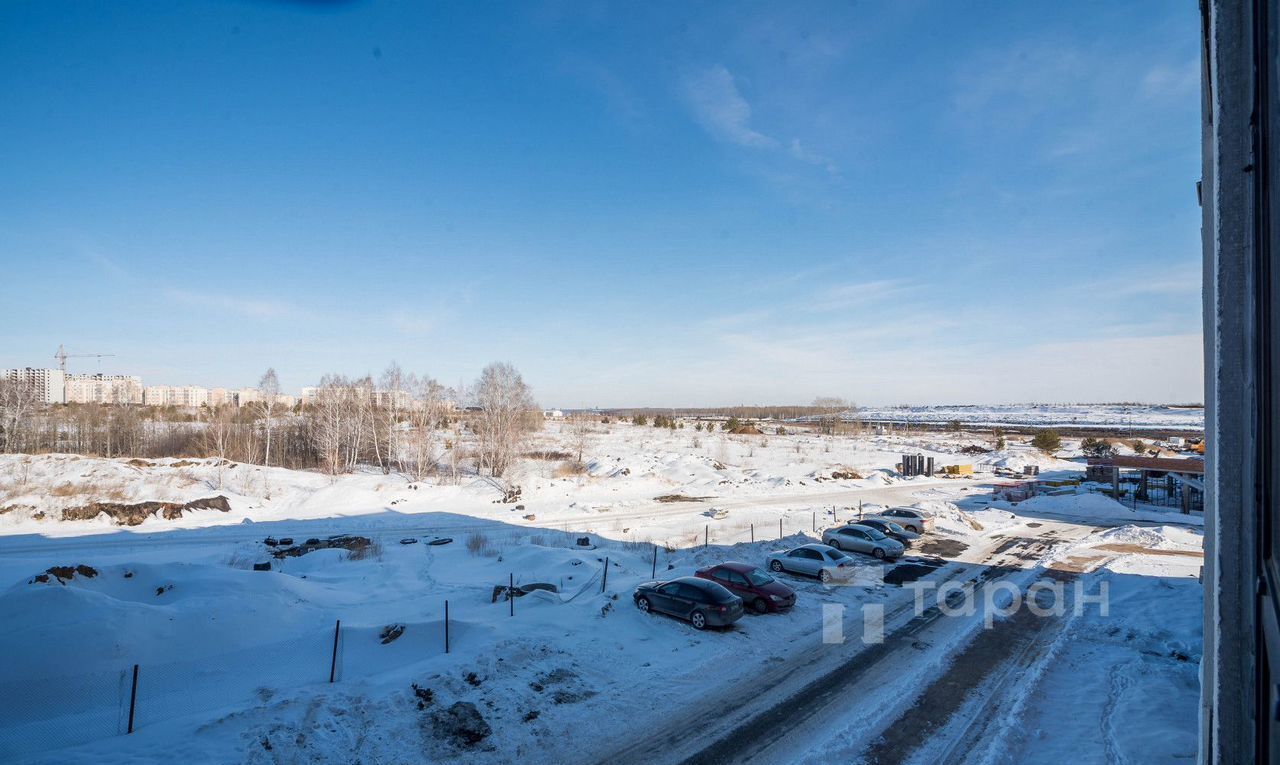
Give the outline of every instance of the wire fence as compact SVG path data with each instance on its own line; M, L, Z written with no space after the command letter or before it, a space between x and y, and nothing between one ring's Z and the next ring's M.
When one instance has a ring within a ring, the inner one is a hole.
M20 666L0 667L0 763L129 733L136 729L195 714L271 701L277 693L304 686L340 681L345 677L368 677L448 652L450 638L456 641L460 625L455 623L450 637L446 601L438 619L409 624L376 626L346 626L339 622L329 628L310 631L294 638L211 655L177 661L133 664L116 669L71 675L51 676L32 673Z

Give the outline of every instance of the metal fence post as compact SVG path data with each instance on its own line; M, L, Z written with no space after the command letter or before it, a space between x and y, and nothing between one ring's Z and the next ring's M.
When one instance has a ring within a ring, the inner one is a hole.
M709 524L704 527L704 550L709 544Z
M602 584L601 593L606 592L609 561L609 559L606 555L604 562L604 571L602 579Z
M134 663L132 675L132 686L131 691L127 733L130 734L134 731L134 725L139 672L139 665Z
M509 616L514 616L514 601L515 597L514 592L514 577L513 572L509 574L509 589L508 596L510 608Z
M653 565L652 578L656 579L656 564L657 560L658 548L656 544L654 544L653 549Z
M816 511L812 511L812 531L816 532Z
M783 520L780 516L779 521L779 539L783 539Z
M340 620L336 620L331 660L331 666L329 680L331 684L335 682L336 672L336 662L339 644L340 626Z
M751 542L754 543L754 523L751 523L750 526Z
M444 600L444 627L445 649L446 654L450 653L449 634L449 607L448 600Z

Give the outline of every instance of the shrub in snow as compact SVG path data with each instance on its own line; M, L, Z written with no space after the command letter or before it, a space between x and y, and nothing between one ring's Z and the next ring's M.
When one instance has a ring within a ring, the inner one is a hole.
M1057 432L1053 430L1040 430L1033 438L1031 442L1032 446L1047 454L1055 452L1061 447L1061 439Z

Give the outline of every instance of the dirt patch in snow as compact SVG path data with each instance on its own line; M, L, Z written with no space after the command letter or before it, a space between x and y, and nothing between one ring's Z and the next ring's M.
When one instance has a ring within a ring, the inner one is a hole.
M152 515L159 514L166 520L180 519L185 510L215 510L228 513L231 509L227 497L220 495L214 497L197 499L184 503L153 501L134 503L97 502L86 505L64 509L61 514L64 521L91 520L105 513L119 525L136 526Z
M369 553L372 543L367 537L352 535L338 535L325 539L311 538L301 544L277 549L271 552L275 558L298 557L317 550L338 548L348 550L353 558L363 557Z
M62 585L78 576L86 578L93 578L98 576L98 571L86 565L80 564L75 566L54 566L49 568L43 573L32 578L28 583L49 583L54 578Z
M434 737L461 749L470 749L475 747L492 734L492 728L473 703L460 701L445 709L435 709L428 718Z
M969 545L959 540L934 537L926 537L916 549L922 554L938 556L946 558L953 558L958 556L968 549Z
M936 571L944 562L940 560L934 561L923 561L903 562L896 565L884 575L884 583L900 586L907 582L915 581Z
M1161 556L1183 556L1203 558L1204 554L1203 550L1183 550L1155 549L1136 544L1125 543L1099 544L1096 549L1114 552Z
M701 502L712 498L705 496L690 496L675 494L667 494L655 497L654 500L661 503L697 502Z

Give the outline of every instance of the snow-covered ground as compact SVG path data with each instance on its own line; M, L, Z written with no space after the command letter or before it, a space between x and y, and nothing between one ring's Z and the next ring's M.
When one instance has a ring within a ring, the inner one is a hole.
M906 406L860 408L859 415L863 420L915 424L943 424L955 421L974 426L1045 427L1081 427L1122 430L1137 429L1186 430L1204 430L1204 408L1160 405L1054 404L1008 405Z
M379 473L340 476L189 460L124 461L60 455L0 457L0 740L0 760L8 762L573 762L661 760L766 712L830 670L865 664L902 684L891 696L862 693L838 710L814 710L812 719L830 722L821 740L779 734L766 745L786 760L855 760L867 752L872 719L891 727L933 714L940 730L958 726L969 706L941 704L934 690L967 665L982 614L919 623L911 581L1030 584L1056 572L1112 589L1111 613L1065 617L1027 650L1035 678L1022 694L1004 693L1011 725L972 740L999 761L1052 761L1067 750L1088 760L1141 751L1156 737L1162 753L1181 757L1194 724L1195 662L1199 655L1198 518L1149 510L1140 514L1099 495L1043 496L1014 505L993 501L981 474L976 479L902 478L892 471L901 454L921 452L944 464L1033 465L1065 474L1081 466L1013 443L1005 451L971 456L960 450L983 441L966 434L841 437L809 435L730 436L613 424L592 435L585 474L566 474L555 460L526 459L511 480L522 492L513 504L487 479L417 483ZM911 504L934 514L937 524L915 556L883 568L868 558L859 586L831 586L787 576L800 598L789 613L745 617L729 630L700 633L681 621L638 613L630 597L635 585L727 559L762 564L767 553L817 539L822 529L885 505ZM230 510L194 509L124 527L106 516L67 522L60 514L97 503L188 502L226 496ZM846 634L861 634L863 614L882 608L887 646L823 643L824 606L844 606ZM275 559L263 539L324 540L335 534L365 536L370 544ZM653 729L711 708L723 712L679 745L651 749ZM553 584L508 603L493 592L508 581ZM134 735L117 735L126 725L134 664L139 674ZM937 734L904 754L929 762L946 737ZM566 437L552 425L531 449L565 449ZM919 647L895 634L920 629ZM445 602L449 608L449 653L445 653ZM334 630L342 624L335 666Z

